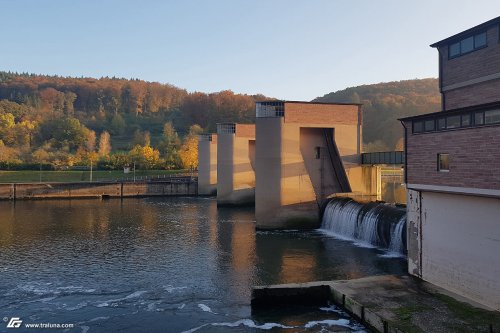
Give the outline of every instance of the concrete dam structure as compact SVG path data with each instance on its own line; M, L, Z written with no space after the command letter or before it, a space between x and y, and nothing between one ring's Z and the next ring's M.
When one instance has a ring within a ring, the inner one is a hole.
M198 137L198 187L198 195L216 195L217 191L217 134L203 134Z
M317 228L320 224L319 215L320 208L329 195L339 193L346 193L362 195L375 195L380 194L379 168L371 166L361 166L362 131L361 104L334 104L279 101L257 102L256 109L256 133L257 139L255 157L256 179L256 215L257 229Z
M222 123L217 125L217 205L222 206L253 205L255 201L255 173L254 169L255 161L255 125L251 124Z

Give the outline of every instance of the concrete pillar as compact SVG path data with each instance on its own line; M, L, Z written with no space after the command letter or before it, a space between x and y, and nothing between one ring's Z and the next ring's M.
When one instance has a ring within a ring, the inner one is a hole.
M256 217L257 227L262 229L315 228L319 226L319 211L322 204L328 196L341 192L351 192L349 172L351 168L360 167L361 141L361 113L360 106L356 104L332 104L275 101L257 103L256 134L258 139L256 143ZM362 173L353 173L353 177L360 178Z
M198 195L216 195L217 191L217 134L204 134L199 136L198 141Z
M253 166L255 162L255 125L249 124L222 123L217 125L218 134L217 145L217 173L218 177L217 186L217 203L219 206L228 205L253 205L255 200L255 174Z

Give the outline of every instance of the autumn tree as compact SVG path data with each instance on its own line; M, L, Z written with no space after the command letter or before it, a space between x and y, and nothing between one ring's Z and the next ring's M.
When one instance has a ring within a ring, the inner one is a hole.
M188 169L193 170L198 167L198 135L204 131L199 125L195 124L190 127L189 133L186 137L181 147L179 154L183 166Z
M91 130L85 130L86 141L85 146L86 144L87 151L91 152L95 150L96 146L96 135L95 131Z
M111 151L111 145L110 134L106 131L105 131L101 133L99 140L99 145L98 152L101 157L109 156L109 155Z

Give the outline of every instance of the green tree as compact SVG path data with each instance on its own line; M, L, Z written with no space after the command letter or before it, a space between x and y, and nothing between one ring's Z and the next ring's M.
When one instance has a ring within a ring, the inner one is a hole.
M177 133L171 122L164 123L163 131L163 135L161 140L159 144L159 149L161 153L165 160L165 167L168 169L173 169L181 167L181 161L179 155L179 151L181 142Z
M126 126L126 124L123 118L120 114L115 114L112 119L110 127L111 133L115 135L121 135L124 133Z

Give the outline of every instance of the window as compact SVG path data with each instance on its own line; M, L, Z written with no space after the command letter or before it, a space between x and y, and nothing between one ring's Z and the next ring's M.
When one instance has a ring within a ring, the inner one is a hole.
M474 37L471 36L471 37L464 39L460 42L461 53L466 53L470 52L474 50Z
M455 57L460 55L460 43L454 43L456 44L451 44L449 48L449 56L450 58Z
M476 112L474 116L475 118L475 125L483 125L484 123L484 112Z
M416 121L418 122L413 122L413 133L419 133L423 132L423 122L421 121Z
M445 154L441 153L437 155L438 164L437 167L438 167L437 170L441 172L448 172L449 170L449 154Z
M435 122L432 118L432 120L426 120L424 123L424 130L427 131L434 131L435 129Z
M457 42L452 44L449 44L448 49L448 58L451 59L471 52L482 48L487 47L487 35L486 31L464 38Z
M471 125L471 114L463 114L465 115L461 115L461 126L463 127L467 127Z
M446 128L449 129L456 128L460 127L461 123L461 121L460 116L450 116L446 118Z
M487 46L487 37L486 32L483 32L483 33L475 35L474 38L474 47L477 48L483 47Z
M485 111L484 114L485 118L484 120L485 124L490 124L499 123L500 121L500 109L496 109L498 110L493 110Z
M446 119L444 118L439 118L438 121L438 129L441 130L446 129Z

